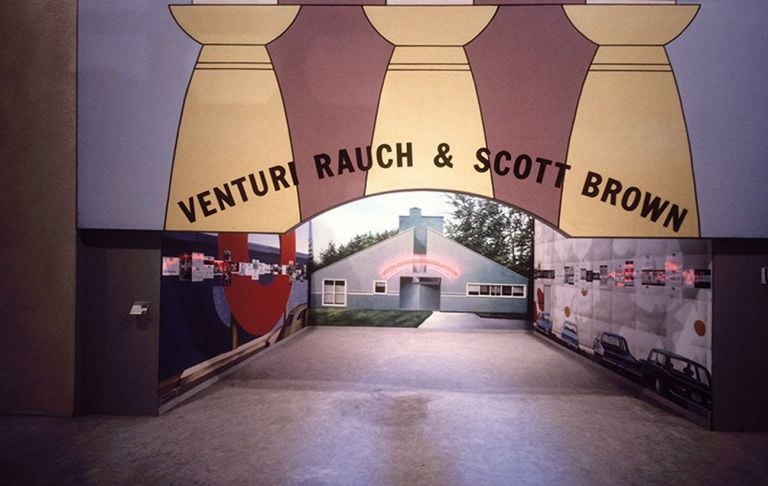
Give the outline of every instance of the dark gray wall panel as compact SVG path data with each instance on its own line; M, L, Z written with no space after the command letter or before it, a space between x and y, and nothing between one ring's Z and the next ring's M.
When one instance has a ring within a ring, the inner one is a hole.
M760 285L760 267L768 267L768 240L737 240L727 239L713 242L713 356L713 425L716 430L768 431L768 386L768 354L765 349L768 342L768 285Z
M147 232L105 231L83 231L80 236L78 277L79 411L85 413L129 414L156 414L158 410L158 379L161 257L159 234ZM129 315L130 307L137 301L149 302L149 321Z
M0 275L0 324L3 330L0 342L0 413L14 412L70 415L73 408L75 364L75 299L76 229L75 72L76 2L25 1L21 2L0 2L0 66L0 164L2 168L0 199Z

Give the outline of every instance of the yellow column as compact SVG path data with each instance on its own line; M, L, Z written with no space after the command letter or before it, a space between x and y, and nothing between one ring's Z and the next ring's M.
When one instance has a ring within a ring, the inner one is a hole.
M486 27L495 13L496 7L464 6L365 6L364 10L371 23L383 37L396 46L389 64L381 93L372 145L375 155L377 147L388 145L393 150L384 152L392 163L388 168L375 162L367 174L366 195L406 189L434 189L472 193L488 197L494 196L490 173L478 173L474 168L476 150L487 145L474 80L463 47ZM397 157L397 143L404 153L409 150L408 156ZM445 153L438 158L441 148Z
M286 30L300 10L298 6L270 6L193 5L170 7L174 17L185 32L203 45L186 95L179 128L166 216L166 230L285 232L300 221L293 156L281 92L265 45Z
M585 81L575 117L566 161L571 167L564 185L561 206L560 229L572 236L614 236L699 237L698 212L688 135L676 82L664 47L684 30L696 14L699 6L655 5L572 5L563 7L569 19L580 32L599 46Z

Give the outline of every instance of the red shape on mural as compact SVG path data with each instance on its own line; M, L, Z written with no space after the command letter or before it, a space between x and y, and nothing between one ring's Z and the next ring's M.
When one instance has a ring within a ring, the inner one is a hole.
M276 275L270 284L265 285L247 276L233 275L231 285L225 288L225 294L233 316L239 325L249 333L258 336L263 335L270 331L285 311L291 291L291 283L289 275ZM224 250L229 250L233 261L240 262L251 262L248 250L248 233L219 233L218 238L218 257L223 258ZM280 236L280 265L286 265L296 261L296 242L295 233L291 231Z
M540 311L544 312L545 299L545 295L543 291L539 288L536 293L537 300L537 304Z

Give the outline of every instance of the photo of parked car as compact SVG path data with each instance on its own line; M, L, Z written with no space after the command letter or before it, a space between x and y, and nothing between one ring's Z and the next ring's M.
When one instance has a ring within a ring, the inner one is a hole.
M666 350L658 349L652 349L649 354L648 358L640 361L642 377L645 383L659 394L695 412L706 415L710 412L712 407L711 376L708 370L702 365L692 360Z
M618 334L607 332L601 332L594 340L593 344L594 358L598 363L612 365L627 371L635 375L640 375L640 363L631 353L627 342L625 338Z
M580 351L577 325L574 323L569 321L565 321L563 328L560 335L561 340L569 347L576 351Z
M550 312L546 312L541 314L541 316L534 323L534 327L541 332L548 335L552 332L552 324Z

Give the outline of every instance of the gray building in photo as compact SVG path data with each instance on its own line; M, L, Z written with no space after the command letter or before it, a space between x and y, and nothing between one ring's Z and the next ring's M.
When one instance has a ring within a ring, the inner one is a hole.
M420 208L412 208L409 215L400 217L398 234L316 271L312 276L311 307L335 307L361 309L437 310L442 311L518 313L527 313L527 278L450 239L443 235L443 217L422 216Z

